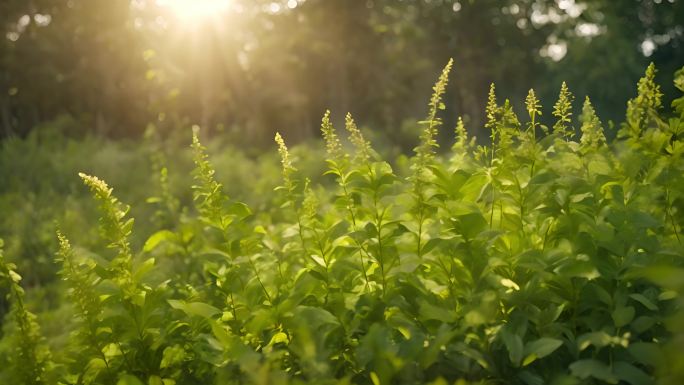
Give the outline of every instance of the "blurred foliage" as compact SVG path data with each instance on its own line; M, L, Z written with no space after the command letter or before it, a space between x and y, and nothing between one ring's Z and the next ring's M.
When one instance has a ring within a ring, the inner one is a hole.
M206 18L187 19L169 10L162 0L4 0L0 6L0 114L0 136L26 135L41 124L67 113L78 123L71 127L73 136L96 132L117 137L139 137L150 122L166 135L176 128L198 123L207 137L219 132L230 134L234 143L267 144L277 129L296 142L314 135L320 110L350 111L407 151L416 144L410 122L421 115L431 77L450 56L454 58L456 73L447 91L445 103L455 111L444 120L450 126L459 114L470 127L480 127L484 119L481 112L489 82L500 83L499 94L521 101L532 85L544 101L554 98L561 80L570 83L580 102L589 93L598 114L606 120L619 121L628 94L648 61L654 61L665 74L675 72L684 56L684 5L681 1L627 0L366 0L229 0L229 9ZM674 96L674 87L659 77L667 101ZM476 131L482 141L489 134Z
M98 175L116 185L116 194L132 204L132 214L136 217L149 219L136 224L137 231L132 237L133 244L139 246L156 226L168 224L172 219L156 213L166 204L162 199L160 171L164 167L168 176L164 182L169 194L178 199L181 206L186 207L193 200L184 177L192 171L192 152L185 146L187 135L177 135L162 140L154 130L147 131L143 142L129 140L112 141L96 136L75 139L62 134L76 124L71 118L63 117L57 121L37 127L26 139L11 138L0 143L0 210L3 214L0 220L0 238L5 238L5 252L24 272L24 282L31 286L46 284L54 279L55 268L52 258L57 244L53 234L58 222L64 232L73 233L72 240L82 245L93 247L98 230L86 224L96 221L95 205L84 199L88 194L82 190L78 179L73 177L79 172ZM216 153L212 160L217 166L229 171L217 176L225 184L227 193L246 197L245 201L254 208L267 209L273 196L271 181L281 173L273 161L277 155L270 153L246 154L223 139L215 139L210 144L210 150ZM297 160L309 164L303 169L312 174L319 174L323 167L310 160L321 156L320 152L298 147L294 153ZM149 191L160 191L159 196L151 197Z

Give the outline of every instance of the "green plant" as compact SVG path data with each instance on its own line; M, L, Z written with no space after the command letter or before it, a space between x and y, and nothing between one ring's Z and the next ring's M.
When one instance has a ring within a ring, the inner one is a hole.
M682 215L684 208L683 99L674 101L674 117L661 111L653 67L649 67L628 112L627 135L608 144L601 122L587 97L578 120L572 120L572 96L564 83L552 114L558 119L550 136L538 120L543 107L531 89L525 103L528 118L519 119L510 100L498 105L494 85L490 88L486 127L491 131L491 147L476 146L459 118L451 153L442 155L434 151L450 61L435 84L414 156L391 164L376 153L350 114L345 115L345 138L336 130L327 111L321 121L326 166L321 179L302 171L312 167L276 133L275 139L280 157L280 177L274 169L267 181L278 191L257 209L229 197L209 154L194 131L191 145L194 168L191 201L175 200L165 171L154 195L162 198L170 219L137 246L128 209L101 178L80 174L99 206L101 238L107 247L89 251L73 245L58 231L60 272L72 306L74 332L67 349L49 354L34 317L27 311L15 269L0 257L0 278L9 285L13 321L6 326L0 357L11 364L1 378L19 378L18 384L48 383L53 378L64 384L164 385L181 384L547 384L631 384L676 383L680 370L681 319ZM19 349L26 365L19 365L8 347ZM684 69L676 74L676 83L681 87ZM575 140L573 127L579 127L580 139ZM672 368L662 368L660 362L673 362Z
M4 245L0 238L0 281L9 287L8 298L12 305L10 315L14 322L15 331L12 336L11 345L11 355L8 363L9 367L8 373L3 373L3 377L8 381L12 379L22 384L49 384L49 371L51 367L50 353L41 334L39 326L36 321L36 316L27 310L24 301L25 294L24 289L20 286L21 276L16 273L14 265L5 261L2 249Z

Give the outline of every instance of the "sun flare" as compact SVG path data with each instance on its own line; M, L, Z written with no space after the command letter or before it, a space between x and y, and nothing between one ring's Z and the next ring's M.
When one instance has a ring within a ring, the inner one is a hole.
M231 0L156 0L157 5L170 9L176 16L182 19L195 21L208 18L227 11L231 4Z

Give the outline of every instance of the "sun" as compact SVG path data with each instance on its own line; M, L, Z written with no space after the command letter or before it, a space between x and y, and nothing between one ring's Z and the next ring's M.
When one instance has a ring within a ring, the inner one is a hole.
M224 12L227 11L231 4L232 0L155 0L158 6L167 8L173 12L178 18L190 21L196 21L212 17Z

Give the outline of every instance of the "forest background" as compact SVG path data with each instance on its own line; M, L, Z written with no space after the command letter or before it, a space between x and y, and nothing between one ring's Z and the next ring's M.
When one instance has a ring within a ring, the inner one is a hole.
M676 96L671 78L684 56L684 3L674 0L306 0L273 1L253 0L202 0L191 10L193 1L111 0L4 0L0 5L0 24L5 38L0 39L0 137L24 136L57 119L64 133L77 137L93 134L114 138L138 138L152 125L165 135L198 123L207 137L222 134L238 145L270 149L273 134L278 130L292 142L299 142L316 135L323 110L340 111L332 120L339 124L347 110L391 145L408 152L417 141L413 122L424 114L432 82L448 59L454 57L455 70L444 101L451 111L444 122L451 127L460 115L482 141L489 133L478 132L484 120L484 107L489 84L495 81L500 95L512 100L519 111L529 88L534 88L542 100L555 100L561 81L566 81L579 101L589 94L600 118L620 123L627 100L648 62L655 62L666 105ZM224 3L213 10L211 3Z

